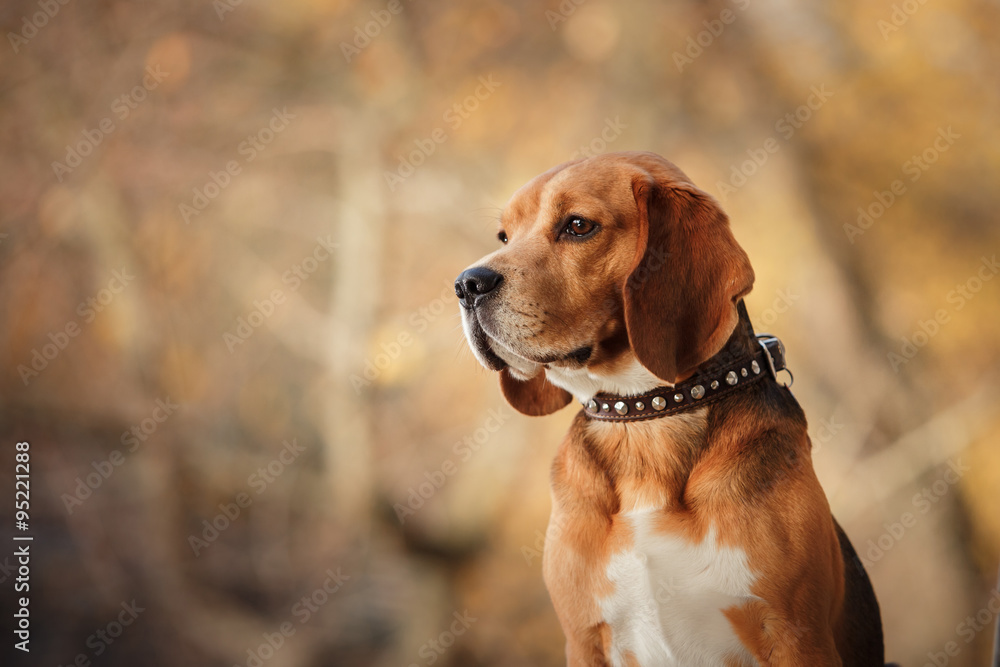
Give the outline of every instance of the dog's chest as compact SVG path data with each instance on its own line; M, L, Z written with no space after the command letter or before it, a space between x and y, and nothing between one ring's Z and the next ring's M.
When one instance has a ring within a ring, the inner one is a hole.
M752 665L756 663L736 636L723 610L754 599L749 590L754 580L743 550L718 545L713 527L700 543L692 543L678 536L664 534L654 529L653 510L638 510L618 517L632 526L633 538L630 548L612 553L605 572L614 587L614 592L598 600L600 611L611 632L611 644L608 657L614 667L637 664L644 666L687 666L731 664Z

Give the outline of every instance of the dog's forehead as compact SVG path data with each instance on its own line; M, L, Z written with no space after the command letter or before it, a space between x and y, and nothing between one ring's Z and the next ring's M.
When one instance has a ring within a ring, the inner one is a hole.
M591 158L558 166L534 178L515 192L505 208L501 220L506 227L536 220L558 218L571 213L596 217L609 211L622 212L634 206L631 187L631 181L636 171L635 167L624 161L614 161Z

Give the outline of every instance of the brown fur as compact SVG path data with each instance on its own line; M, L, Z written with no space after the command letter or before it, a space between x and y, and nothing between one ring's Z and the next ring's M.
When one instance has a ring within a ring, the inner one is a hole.
M633 191L638 207L638 221L636 258L624 292L624 310L631 346L642 365L667 382L689 374L700 364L717 353L734 328L737 320L736 302L750 291L755 276L748 259L729 230L727 218L709 197L689 184L680 172L653 161L643 161L643 174L634 178ZM668 280L637 273L642 267L652 265L658 253L671 263Z
M637 507L659 507L658 531L696 543L714 526L722 545L743 549L757 580L750 591L761 600L723 610L740 640L761 665L882 665L882 641L877 602L850 544L835 522L812 467L805 417L789 391L766 379L699 409L671 417L631 423L595 422L579 413L557 453L552 470L553 505L543 562L544 577L566 636L569 665L606 665L611 634L596 601L613 591L605 572L611 554L630 547L634 535L621 514ZM506 246L476 263L503 274L503 284L489 304L468 315L485 334L478 337L506 348L509 365L500 371L503 394L518 411L534 415L548 414L568 404L571 395L548 380L545 373L583 369L599 377L617 377L638 363L666 384L682 380L698 370L746 357L757 348L741 299L753 284L753 268L730 232L726 215L675 166L650 153L618 153L567 163L544 173L516 192L503 214L500 225L510 239ZM584 242L559 234L572 214L600 223L598 231ZM579 350L591 350L584 361Z

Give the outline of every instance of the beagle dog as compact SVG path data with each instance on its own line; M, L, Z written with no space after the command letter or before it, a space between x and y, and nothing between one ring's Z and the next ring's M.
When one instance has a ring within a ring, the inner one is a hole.
M780 341L755 335L742 300L752 287L755 274L718 204L673 164L653 153L621 152L580 159L557 166L530 181L515 193L500 217L500 248L463 271L455 283L467 342L484 367L498 372L502 394L515 409L527 415L549 415L575 398L583 404L556 455L551 474L552 510L544 548L543 575L566 639L569 666L783 666L884 665L880 612L871 584L850 542L835 520L813 469L805 416L791 392L776 380L784 362Z

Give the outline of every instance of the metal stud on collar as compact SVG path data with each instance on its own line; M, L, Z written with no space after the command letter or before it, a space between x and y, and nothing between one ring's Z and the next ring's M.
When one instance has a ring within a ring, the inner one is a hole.
M771 371L770 376L777 380L775 371L786 370L780 341L771 336L757 336L761 351L727 369L724 366L716 371L715 377L702 375L689 383L683 382L673 387L661 387L639 396L616 396L605 394L587 400L585 406L588 418L624 422L650 419L701 407L714 402L737 388L737 385L749 385L768 375L767 371Z

